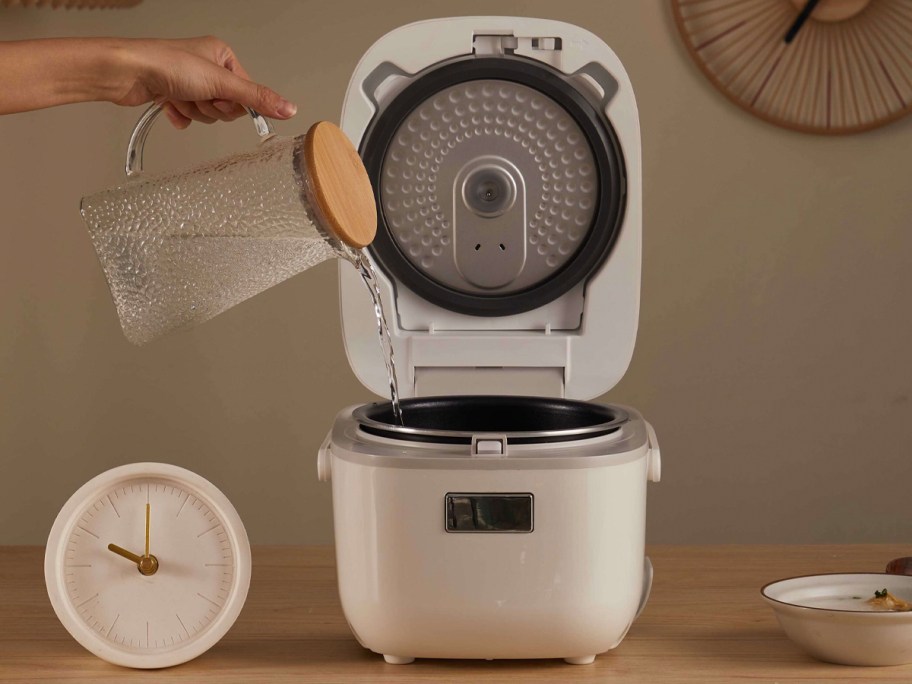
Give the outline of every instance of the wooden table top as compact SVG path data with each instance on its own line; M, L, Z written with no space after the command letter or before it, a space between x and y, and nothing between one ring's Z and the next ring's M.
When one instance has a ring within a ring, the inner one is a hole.
M845 667L818 662L803 654L785 638L769 608L760 600L759 586L780 577L821 572L881 571L889 559L910 554L909 546L893 545L850 546L653 546L648 550L655 566L656 578L648 608L616 650L600 656L592 666L572 666L557 660L527 661L446 661L420 660L405 666L390 665L357 644L346 625L337 599L333 549L326 547L260 547L254 549L254 575L247 603L235 626L220 643L196 660L164 671L135 671L109 665L84 650L65 631L55 617L44 588L42 547L0 547L0 681L101 681L274 682L321 683L362 681L377 682L578 682L730 682L742 679L763 682L912 681L912 665L886 668Z

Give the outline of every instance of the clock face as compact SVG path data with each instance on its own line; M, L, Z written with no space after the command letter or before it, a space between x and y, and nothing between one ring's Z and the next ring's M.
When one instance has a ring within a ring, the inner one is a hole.
M58 516L48 542L45 572L49 594L59 618L77 641L97 655L112 662L133 667L165 667L194 658L217 642L234 622L246 597L250 575L250 554L246 533L232 505L214 486L202 478L176 466L145 463L116 468L93 479L72 497Z
M803 132L838 134L862 131L887 123L912 111L912 0L672 0L674 15L688 51L712 83L739 106L772 123Z

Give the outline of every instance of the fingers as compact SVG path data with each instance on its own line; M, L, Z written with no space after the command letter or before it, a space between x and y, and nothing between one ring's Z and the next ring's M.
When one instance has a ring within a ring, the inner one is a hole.
M265 116L276 119L288 119L296 113L297 107L266 86L251 81L229 46L213 36L154 44L155 49L165 54L164 58L158 54L159 68L150 70L151 75L142 83L148 92L169 104L166 109L169 120L176 128L185 128L193 121L212 123L219 120L230 121L244 115L244 107L253 109Z
M236 113L241 114L243 113L243 108L238 104L225 100L216 99L212 101L213 106L226 114Z
M233 73L246 80L252 80L246 69L242 65L233 52L230 47L226 46L219 60L219 63Z
M177 100L171 100L170 104L174 107L186 118L191 120L209 124L213 123L218 119L203 113L197 103Z
M162 106L164 112L172 126L180 130L186 129L190 125L191 121L190 119L184 116L170 103L166 102Z
M263 85L244 79L228 70L223 69L217 84L218 93L217 98L232 101L251 108L270 118L283 119L291 118L297 111L297 106L286 100L274 91Z
M214 101L199 101L194 104L202 114L214 120L226 121L232 121L242 114L242 109L240 114L235 112L235 108L229 103L229 108L218 107Z
M222 103L220 107L211 101L189 102L175 100L163 103L163 109L170 122L178 129L184 129L193 121L198 121L209 124L218 120L227 121L232 121L245 113L242 108L232 103Z

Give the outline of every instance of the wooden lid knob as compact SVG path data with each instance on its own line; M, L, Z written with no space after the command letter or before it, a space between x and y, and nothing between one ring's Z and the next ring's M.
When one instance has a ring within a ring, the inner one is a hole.
M312 183L314 200L335 236L349 246L359 249L371 243L375 236L377 225L376 205L370 179L355 148L342 130L330 122L322 121L314 124L305 135L304 146L304 157Z

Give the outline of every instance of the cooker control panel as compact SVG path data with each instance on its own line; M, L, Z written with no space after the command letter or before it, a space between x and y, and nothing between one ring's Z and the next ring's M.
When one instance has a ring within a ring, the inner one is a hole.
M533 508L534 498L531 493L447 493L445 499L445 528L447 532L504 533L529 533L533 531Z

